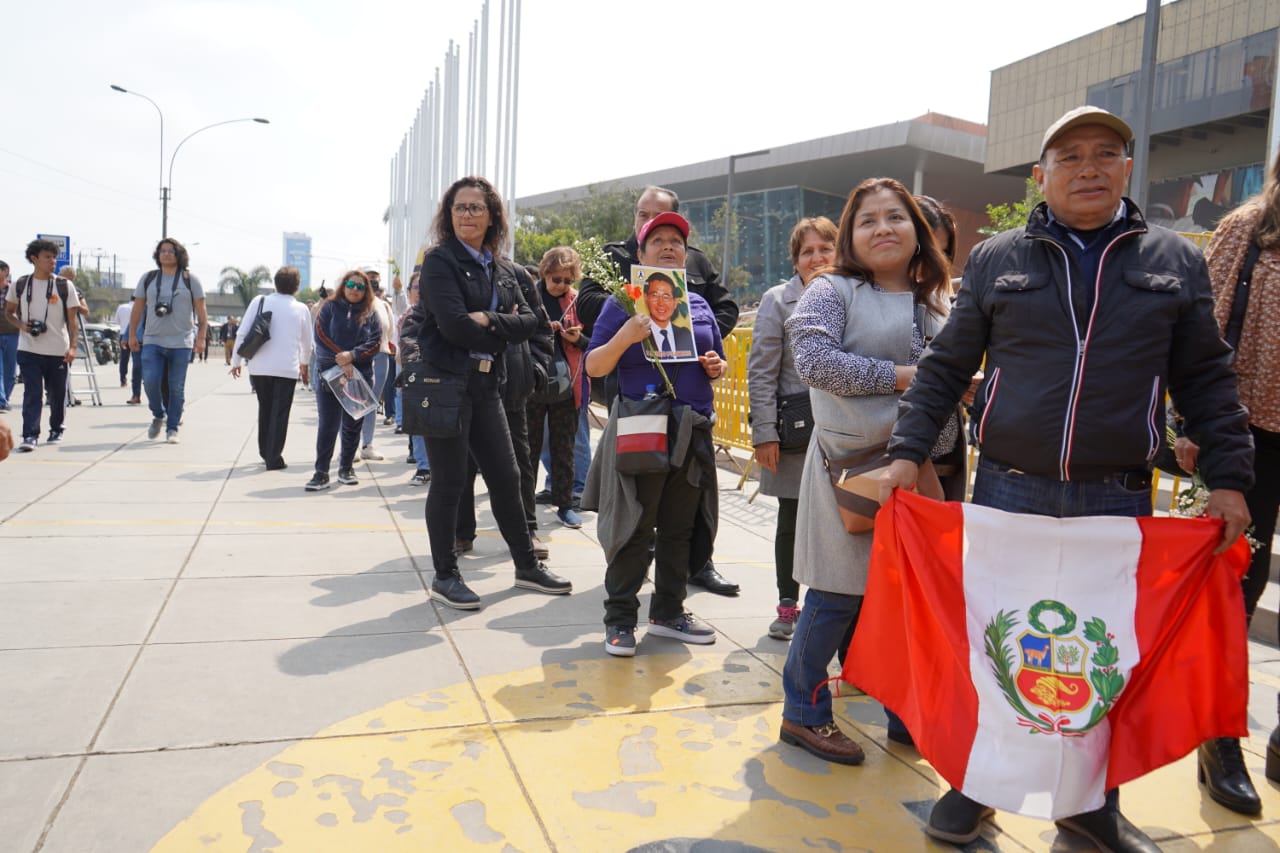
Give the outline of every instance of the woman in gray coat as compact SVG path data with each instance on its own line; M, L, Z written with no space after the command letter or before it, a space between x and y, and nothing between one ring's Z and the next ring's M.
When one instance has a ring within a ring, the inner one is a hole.
M768 628L769 637L790 641L799 611L799 585L793 576L796 523L804 455L807 446L782 449L779 433L779 401L789 398L808 401L808 389L796 372L793 355L784 335L784 323L792 315L805 287L820 273L828 270L836 257L837 226L824 216L799 220L790 235L790 256L797 274L789 281L769 289L762 298L755 320L747 368L753 444L756 460L761 467L761 493L776 497L779 504L775 537L775 563L778 594L777 617Z
M849 196L840 221L835 272L817 277L806 289L786 327L800 379L810 386L815 428L802 473L795 553L795 579L809 587L783 670L784 701L781 740L833 762L858 765L864 757L861 747L842 733L834 722L827 670L860 606L866 585L872 533L848 534L839 514L824 460L887 447L901 392L910 384L927 340L942 326L947 310L947 264L916 202L898 180L880 178L862 181ZM959 424L953 418L938 441L956 444Z

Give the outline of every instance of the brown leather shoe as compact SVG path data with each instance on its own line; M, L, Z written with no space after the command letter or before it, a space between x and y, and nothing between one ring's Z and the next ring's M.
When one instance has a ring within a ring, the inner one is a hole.
M809 727L801 726L783 718L780 733L780 740L784 743L797 746L820 758L836 763L848 765L860 765L866 757L861 747L842 732L834 722L819 726Z

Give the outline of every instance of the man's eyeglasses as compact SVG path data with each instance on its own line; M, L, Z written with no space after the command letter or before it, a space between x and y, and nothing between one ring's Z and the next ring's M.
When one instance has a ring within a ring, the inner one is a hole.
M349 280L345 282L345 286L348 288L360 291L366 290L366 284L358 281Z
M672 302L676 301L674 296L663 292L651 292L646 294L646 298L655 302Z
M487 212L487 206L477 203L463 204L459 203L453 205L451 209L454 214L460 216L465 215L475 217Z

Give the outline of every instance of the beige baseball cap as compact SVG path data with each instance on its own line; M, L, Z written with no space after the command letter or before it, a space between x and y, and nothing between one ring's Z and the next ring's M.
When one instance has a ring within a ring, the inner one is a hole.
M1132 141L1134 134L1129 125L1117 116L1104 109L1094 106L1081 106L1068 111L1048 128L1044 135L1040 154L1043 155L1057 137L1069 130L1079 126L1090 124L1100 124L1113 130L1120 135L1126 145Z

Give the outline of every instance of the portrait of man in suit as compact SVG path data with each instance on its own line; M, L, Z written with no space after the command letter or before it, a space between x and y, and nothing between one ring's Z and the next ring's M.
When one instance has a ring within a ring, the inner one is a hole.
M682 318L679 310L683 294L678 288L673 277L665 273L656 271L649 274L645 284L645 302L653 330L653 341L657 356L660 360L683 360L697 358L692 330L688 325L679 322Z

